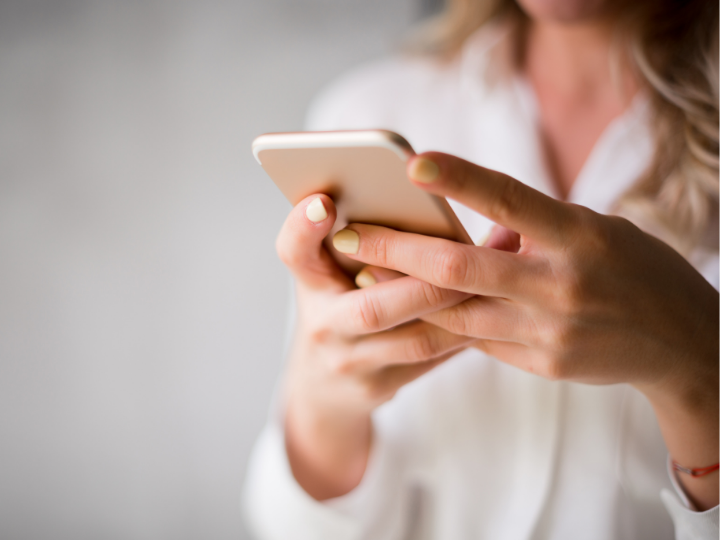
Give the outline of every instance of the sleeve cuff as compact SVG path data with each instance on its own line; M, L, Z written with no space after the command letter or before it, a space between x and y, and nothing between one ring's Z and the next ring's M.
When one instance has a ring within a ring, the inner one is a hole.
M258 538L263 540L310 539L329 538L340 540L355 540L365 536L377 527L380 538L386 533L402 529L402 512L391 511L390 506L402 505L401 472L390 464L389 446L376 429L367 468L360 484L348 494L322 502L315 500L305 492L295 479L287 458L283 431L280 423L272 420L266 427L257 441L249 463L243 498L246 521Z
M666 463L667 472L669 476L671 483L677 497L688 510L696 511L696 509L681 486L678 479L672 463L672 458L668 455Z
M720 506L701 512L697 511L680 485L672 465L671 457L668 457L667 465L669 477L674 489L674 493L667 489L663 489L661 493L662 500L674 524L676 540L717 540L720 530L719 526Z
M243 498L246 521L255 535L261 540L270 540L334 538L340 540L354 540L360 537L360 528L357 522L328 504L317 501L308 495L295 481L286 456L283 433L279 425L272 423L264 429L255 446L249 463Z

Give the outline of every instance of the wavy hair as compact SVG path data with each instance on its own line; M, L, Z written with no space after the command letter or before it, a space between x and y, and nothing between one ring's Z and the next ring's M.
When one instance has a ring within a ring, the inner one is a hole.
M718 2L714 0L644 0L626 3L615 15L616 49L609 62L627 61L650 99L655 149L654 156L647 170L620 199L615 210L617 214L626 215L685 254L698 245L718 251L718 75ZM510 25L513 55L505 61L519 68L525 29L529 19L514 0L447 0L444 10L430 19L419 29L411 43L413 49L439 58L450 59L459 52L467 38L486 23L498 21Z

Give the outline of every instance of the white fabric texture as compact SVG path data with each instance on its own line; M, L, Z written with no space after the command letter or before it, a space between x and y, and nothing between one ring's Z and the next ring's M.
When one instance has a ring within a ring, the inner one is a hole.
M666 469L667 451L648 400L628 385L594 386L547 381L508 366L473 350L464 352L400 390L393 400L379 408L374 415L375 438L369 465L361 484L348 495L320 503L308 496L294 480L285 454L280 415L274 413L258 442L249 465L244 498L247 519L259 539L479 539L623 540L628 539L718 539L718 509L697 513L680 501ZM488 30L472 37L459 60L442 66L427 60L395 59L365 67L343 78L319 97L310 113L308 130L384 128L403 134L418 152L436 149L508 174L545 193L556 195L545 168L536 127L536 108L530 87L520 79L488 85L485 76L488 52L498 38ZM593 149L570 194L569 200L604 214L647 166L652 152L645 99L638 97L624 115L611 123ZM493 223L453 201L453 205L473 239L484 238ZM714 287L718 287L718 254L698 250L690 259Z

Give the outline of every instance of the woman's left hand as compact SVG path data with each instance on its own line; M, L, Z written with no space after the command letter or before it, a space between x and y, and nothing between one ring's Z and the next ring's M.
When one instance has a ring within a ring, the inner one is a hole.
M346 253L355 244L345 231L344 253L364 263L401 272L440 287L476 294L461 304L429 315L426 320L451 332L477 338L477 347L506 363L547 378L597 384L631 383L646 395L653 404L673 459L690 468L718 462L718 293L681 255L659 240L647 234L625 219L598 214L584 207L557 201L507 176L445 154L429 153L414 157L408 164L408 175L422 190L459 201L507 229L517 252L472 246L368 225L352 224L347 229L358 235L356 253ZM713 474L714 488L697 478L683 479L686 488L701 508L718 504L717 475Z

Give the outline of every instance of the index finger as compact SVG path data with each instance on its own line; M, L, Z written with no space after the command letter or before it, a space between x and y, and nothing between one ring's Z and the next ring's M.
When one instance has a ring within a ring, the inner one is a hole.
M448 197L465 205L503 226L535 240L555 243L574 231L575 214L572 210L573 206L554 199L505 174L482 167L453 156L437 152L428 152L409 159L407 171L409 178L420 188L436 195Z

